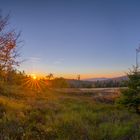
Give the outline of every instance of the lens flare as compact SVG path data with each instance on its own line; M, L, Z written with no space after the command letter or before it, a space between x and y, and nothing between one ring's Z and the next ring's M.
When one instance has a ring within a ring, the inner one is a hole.
M35 80L38 78L35 76L31 77Z
M38 91L40 91L46 87L46 82L42 79L38 78L35 74L33 74L27 77L23 80L23 86L30 89Z
M31 78L35 80L37 79L37 76L35 74L31 74Z

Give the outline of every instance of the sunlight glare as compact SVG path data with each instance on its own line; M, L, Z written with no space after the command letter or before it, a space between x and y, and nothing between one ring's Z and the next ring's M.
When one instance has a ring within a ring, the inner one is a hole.
M36 80L38 78L35 76L33 76L33 79Z
M31 76L33 80L36 80L37 78L38 77L34 74L31 75Z

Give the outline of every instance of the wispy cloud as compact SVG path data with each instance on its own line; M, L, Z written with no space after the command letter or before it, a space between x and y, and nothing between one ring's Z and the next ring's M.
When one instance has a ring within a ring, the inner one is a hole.
M41 61L41 58L37 57L31 57L27 58L27 61L33 62L37 62Z
M62 58L58 59L56 62L55 60L53 64L55 65L59 65L63 63L64 59Z

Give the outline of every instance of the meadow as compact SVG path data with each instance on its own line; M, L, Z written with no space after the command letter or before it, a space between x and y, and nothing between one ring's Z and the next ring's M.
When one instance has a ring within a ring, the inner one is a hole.
M4 13L0 10L0 140L140 140L140 75L139 62L140 45L136 50L136 66L124 75L124 69L127 70L134 61L133 51L139 39L139 26L140 21L134 20L139 18L138 12L139 8L139 3L126 2L122 3L106 2L94 0L94 2L74 1L53 1L52 3L48 1L29 2L25 1L19 2L13 0L12 2L5 1L1 2ZM11 10L15 21L12 23L9 22ZM17 30L24 29L23 33L26 40L22 37L21 32L17 32ZM9 11L5 16L5 9ZM106 77L116 77L114 78L103 78ZM25 45L25 49L21 48ZM68 77L73 79L67 79Z
M40 91L34 90L26 89L21 86L7 85L1 85L0 90L0 140L140 140L140 117L136 114L116 105L115 101L119 95L119 89L99 89L95 90L73 89L44 89Z

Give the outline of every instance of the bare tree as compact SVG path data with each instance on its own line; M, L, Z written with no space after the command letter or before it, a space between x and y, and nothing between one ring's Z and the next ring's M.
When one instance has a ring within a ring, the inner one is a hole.
M51 73L45 77L49 80L53 79L54 75Z
M0 14L0 71L1 73L5 73L5 74L12 70L13 70L14 66L18 66L19 64L19 60L18 62L17 58L19 55L17 48L17 44L19 43L18 40L20 36L20 32L18 35L14 30L10 31L7 31L7 28L9 20L9 15L4 17Z

